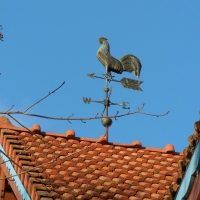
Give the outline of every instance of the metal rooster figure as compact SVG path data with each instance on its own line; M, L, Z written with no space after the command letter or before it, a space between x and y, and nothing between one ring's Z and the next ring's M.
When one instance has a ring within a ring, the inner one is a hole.
M141 65L141 64L138 58L133 55L129 54L125 55L119 60L116 59L110 55L110 47L108 42L106 41L109 39L102 37L100 38L99 39L99 43L102 44L102 45L97 52L97 56L99 60L104 66L106 69L106 74L111 75L111 71L116 73L121 74L125 71L128 72L134 72L134 73L138 78L140 77Z
M129 72L134 72L134 73L139 79L141 70L142 67L140 61L136 56L129 54L125 55L119 60L111 56L109 43L107 42L107 38L102 37L98 39L98 42L103 45L98 49L97 53L97 57L106 69L106 74L103 74L103 76L96 76L95 73L90 74L86 74L90 77L93 78L97 78L106 80L106 86L104 89L105 94L105 99L100 101L98 100L92 100L91 98L87 98L83 97L84 104L85 103L91 104L89 103L91 102L100 103L104 105L104 109L102 113L102 124L106 127L106 131L107 139L108 141L108 129L111 125L113 120L109 117L108 112L108 108L112 105L116 105L120 106L124 109L129 109L131 108L126 105L131 103L127 102L122 102L121 104L112 102L110 100L110 96L112 91L113 90L108 88L108 83L112 81L115 82L119 82L121 83L123 87L135 90L142 91L140 84L144 83L141 81L130 79L125 77L120 80L116 80L111 74L111 72L122 74L124 71ZM105 110L106 112L105 116L104 114Z

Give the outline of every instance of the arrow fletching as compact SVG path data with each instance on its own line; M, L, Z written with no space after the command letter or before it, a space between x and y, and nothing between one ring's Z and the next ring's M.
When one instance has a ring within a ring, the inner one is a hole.
M120 84L121 83L123 87L130 89L141 91L143 90L140 88L140 84L144 83L141 81L139 81L127 78L124 78L120 80Z

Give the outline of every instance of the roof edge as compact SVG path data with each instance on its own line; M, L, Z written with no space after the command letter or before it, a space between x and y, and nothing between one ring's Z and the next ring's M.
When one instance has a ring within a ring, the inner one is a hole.
M4 162L1 164L1 168L3 169L4 174L8 177L12 176L12 180L8 179L8 181L14 192L17 198L18 199L22 199L31 200L19 177L17 173L11 163L9 159L5 156L6 154L1 144L0 147L0 160Z
M130 144L122 144L113 142L109 142L105 140L102 140L102 138L106 135L101 135L98 139L92 138L75 137L75 132L72 130L67 130L66 133L63 134L54 132L42 132L39 124L35 124L30 128L23 128L15 127L9 120L9 119L4 116L0 116L0 129L7 129L15 131L30 132L30 131L35 134L39 134L45 136L61 137L63 138L72 139L94 143L99 143L117 146L129 148L139 148L151 151L164 153L171 154L176 154L181 155L184 153L180 152L175 152L174 146L172 144L168 144L163 148L143 147L141 142L136 140L137 141L134 141Z

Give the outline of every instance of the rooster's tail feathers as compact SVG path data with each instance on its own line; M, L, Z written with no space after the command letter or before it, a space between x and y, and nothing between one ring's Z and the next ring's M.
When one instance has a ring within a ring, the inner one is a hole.
M140 72L142 67L139 59L133 55L129 54L125 55L120 59L121 64L122 62L123 67L123 71L132 72L134 71L134 73L139 79L140 75Z

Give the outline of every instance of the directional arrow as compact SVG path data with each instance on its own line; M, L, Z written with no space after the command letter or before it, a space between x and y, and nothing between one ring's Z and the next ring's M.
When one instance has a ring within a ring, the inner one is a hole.
M85 74L88 76L92 78L92 79L97 78L104 79L105 81L106 77L105 76L101 77L102 76L96 76L95 73L91 73L93 74ZM107 78L108 80L112 78Z
M95 73L91 73L93 74L85 74L88 76L92 78L92 79L96 78L105 79L103 80L107 79L109 81L119 82L121 83L123 87L130 89L141 91L143 90L141 89L140 86L143 82L143 81L134 80L134 79L125 78L125 77L120 80L121 81L111 78L113 77L106 77L96 76Z

